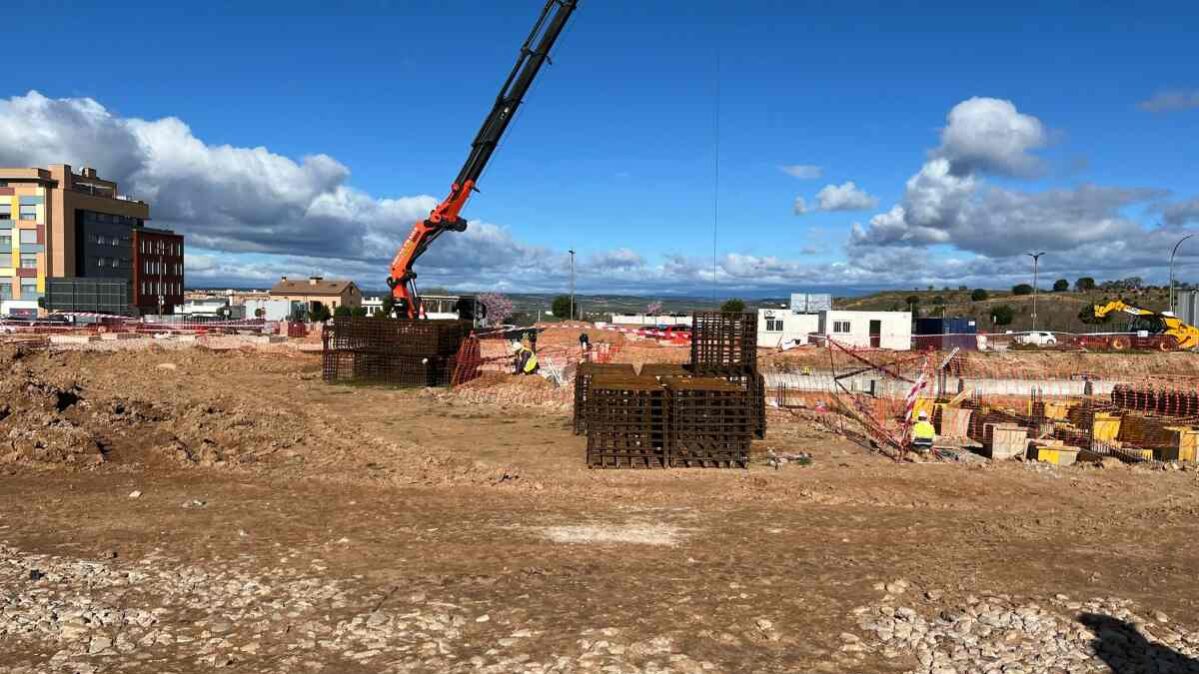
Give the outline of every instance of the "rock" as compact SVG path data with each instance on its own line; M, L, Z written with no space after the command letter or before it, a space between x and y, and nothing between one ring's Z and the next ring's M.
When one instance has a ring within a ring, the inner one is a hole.
M105 636L97 635L92 638L87 649L89 654L96 654L108 649L112 646L112 640Z
M929 590L925 593L925 597L929 600L934 601L940 600L943 595L943 590L932 589L934 590Z
M142 492L138 490L133 490L128 496L128 498L133 499L137 499L142 496Z
M1169 618L1168 615L1161 611L1155 611L1153 615L1155 620L1159 622L1164 624L1169 622Z
M476 618L476 622L481 623L485 623L490 621L490 617L487 613L483 615Z
M201 508L206 506L207 502L203 500L196 499L192 499L183 503L182 506L184 508Z

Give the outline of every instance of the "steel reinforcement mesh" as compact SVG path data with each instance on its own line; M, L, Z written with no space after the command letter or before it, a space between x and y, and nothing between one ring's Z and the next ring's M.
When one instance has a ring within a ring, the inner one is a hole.
M757 315L749 313L696 312L693 316L691 351L691 370L697 374L710 375L752 374L757 372Z
M426 357L346 351L327 351L323 352L323 380L332 383L375 383L398 386L416 387L450 386L455 367L455 357Z
M1114 386L1112 393L1112 404L1119 409L1178 418L1190 418L1199 417L1199 393L1193 389L1141 387L1119 384Z
M670 466L691 467L747 467L756 421L756 402L752 393L744 387L717 378L671 378L666 380L670 412L668 458Z
M454 374L457 354L464 338L470 333L471 324L464 321L419 321L356 317L337 317L327 324L323 333L323 379L328 382L353 382L376 383L399 386L445 386L450 384Z
M586 399L587 431L587 464L594 468L643 468L664 467L668 464L667 441L669 414L669 401L664 387L653 377L609 375L596 375L590 383Z
M587 401L590 384L594 376L603 374L625 376L634 376L635 372L632 364L613 364L584 362L579 364L574 383L574 399L572 424L575 435L586 433L587 427Z
M325 348L340 351L363 351L375 353L388 353L412 356L453 356L457 353L463 340L471 333L472 325L469 321L445 320L407 320L367 317L336 317L325 326Z

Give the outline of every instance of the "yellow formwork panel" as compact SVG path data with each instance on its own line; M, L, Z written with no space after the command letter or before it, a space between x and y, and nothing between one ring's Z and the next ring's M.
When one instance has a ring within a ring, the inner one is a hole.
M1117 439L1121 426L1121 417L1108 413L1096 413L1094 417L1093 428L1093 434L1094 440L1110 443Z
M1175 432L1178 440L1174 446L1163 448L1158 451L1158 459L1167 461L1194 462L1199 458L1199 428L1187 427L1167 427L1167 430Z
M1071 465L1075 463L1080 452L1080 448L1062 446L1056 447L1038 446L1033 449L1035 460L1056 465Z

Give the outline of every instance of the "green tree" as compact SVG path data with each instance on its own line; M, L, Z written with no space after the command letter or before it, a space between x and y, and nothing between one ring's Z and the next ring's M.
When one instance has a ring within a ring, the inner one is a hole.
M254 314L255 318L262 319L265 315L265 309L261 308L255 309Z
M382 298L381 313L383 317L393 317L395 309L395 302L394 298L391 294L387 294Z
M1064 279L1059 279L1054 282L1053 287L1053 292L1065 292L1069 290L1070 284L1068 280L1063 278Z
M578 308L577 303L574 307L574 316L571 316L571 307L572 303L570 295L559 295L552 301L551 309L555 317L566 319L578 318Z
M1012 287L1012 294L1020 296L1033 294L1033 287L1029 284L1018 284Z
M329 309L322 302L313 302L312 306L309 312L309 320L313 322L326 322L331 316Z
M368 311L366 307L358 306L351 309L351 315L355 317L368 317Z
M1079 277L1075 283L1075 289L1080 292L1093 291L1096 287L1096 283L1094 278L1090 277Z
M971 300L977 302L985 301L989 298L989 294L985 289L977 288L972 291L970 297Z
M334 312L334 316L339 317L347 317L352 316L352 311L350 307L343 305L337 306Z
M730 313L740 313L745 311L745 304L743 300L735 298L733 298L724 302L720 307L721 312Z
M1009 325L1013 320L1015 313L1011 306L1005 304L993 308L991 311L994 325Z
M920 297L917 295L909 295L904 301L910 306L914 306L920 304Z
M932 300L932 304L940 306L946 304L946 299L940 295L936 295Z

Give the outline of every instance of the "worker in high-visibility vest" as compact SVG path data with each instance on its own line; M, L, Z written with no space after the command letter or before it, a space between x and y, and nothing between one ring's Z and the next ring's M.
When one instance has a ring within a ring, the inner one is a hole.
M513 353L515 357L515 374L531 375L537 373L539 369L539 364L535 352L520 342L513 342Z
M931 450L934 443L936 432L933 424L929 422L928 415L926 411L921 410L918 414L916 423L912 427L912 448L918 452L927 452Z

